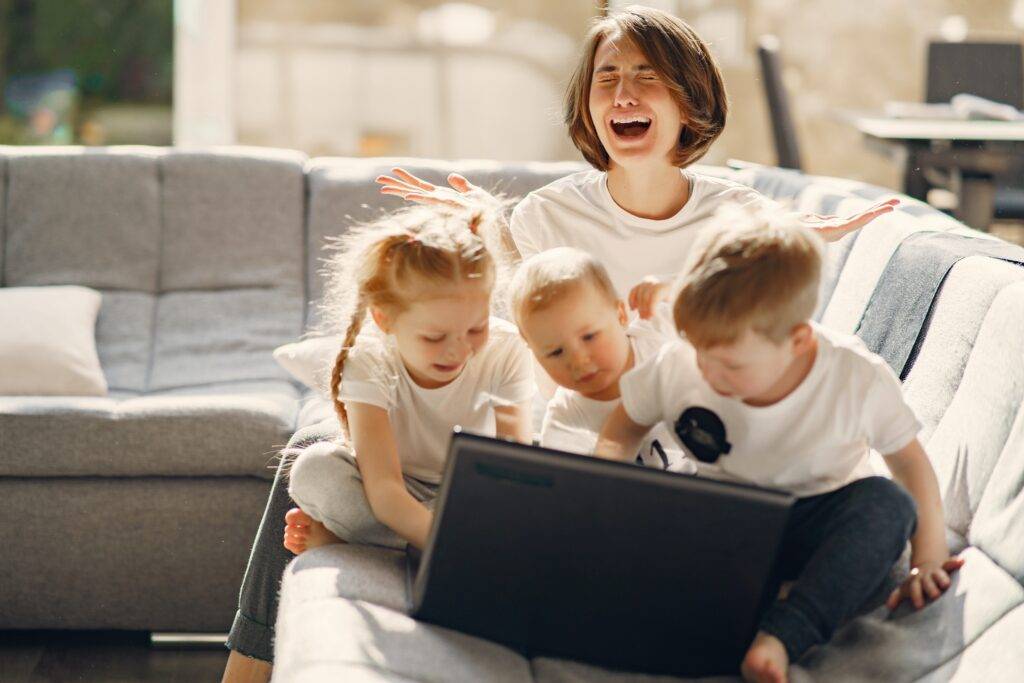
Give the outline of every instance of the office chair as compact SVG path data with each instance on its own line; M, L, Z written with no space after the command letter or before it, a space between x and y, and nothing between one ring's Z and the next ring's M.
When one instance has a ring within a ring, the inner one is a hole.
M778 166L802 171L802 166L796 132L789 105L788 96L783 83L781 60L779 54L779 41L774 35L765 35L760 38L757 50L761 68L761 74L770 116L774 144Z

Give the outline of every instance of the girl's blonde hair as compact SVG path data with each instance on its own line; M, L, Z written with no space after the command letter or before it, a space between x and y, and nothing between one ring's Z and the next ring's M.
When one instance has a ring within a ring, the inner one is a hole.
M810 320L817 304L825 246L821 238L794 218L776 211L727 208L715 213L718 227L705 233L694 246L689 263L676 283L673 314L676 327L695 347L704 348L733 343L748 329L761 334L776 344L784 340L796 326Z
M604 266L588 252L568 247L559 247L538 253L520 263L509 285L509 307L516 323L522 331L524 321L530 314L543 310L583 283L589 282L614 306L618 299L614 286Z
M458 286L466 282L480 282L492 290L504 267L492 254L502 254L500 215L488 208L465 210L433 205L409 207L387 215L375 221L355 226L333 241L334 254L327 260L324 272L327 282L321 306L321 331L337 333L344 329L343 341L332 370L330 382L331 396L345 436L349 433L345 405L338 397L345 362L356 341L371 308L380 308L392 317L399 315L413 303L435 297L439 288Z

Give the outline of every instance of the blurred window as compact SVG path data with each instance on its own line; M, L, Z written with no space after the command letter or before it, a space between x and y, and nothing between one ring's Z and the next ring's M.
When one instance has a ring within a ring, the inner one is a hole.
M0 0L0 144L171 144L171 102L173 50L173 0Z

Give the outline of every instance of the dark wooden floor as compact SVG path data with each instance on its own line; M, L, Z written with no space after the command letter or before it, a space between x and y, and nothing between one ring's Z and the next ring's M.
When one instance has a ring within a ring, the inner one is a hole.
M186 683L219 682L228 656L226 648L213 646L200 649L175 649L155 648L150 645L148 633L125 632L17 631L0 631L0 683Z

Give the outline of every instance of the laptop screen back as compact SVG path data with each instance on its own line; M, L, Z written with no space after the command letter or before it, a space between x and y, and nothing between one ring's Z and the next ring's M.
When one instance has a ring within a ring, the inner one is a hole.
M693 675L734 671L752 638L791 497L775 491L731 485L458 433L453 440L432 535L413 588L413 614L418 618L502 642L533 655L561 656L615 667Z

